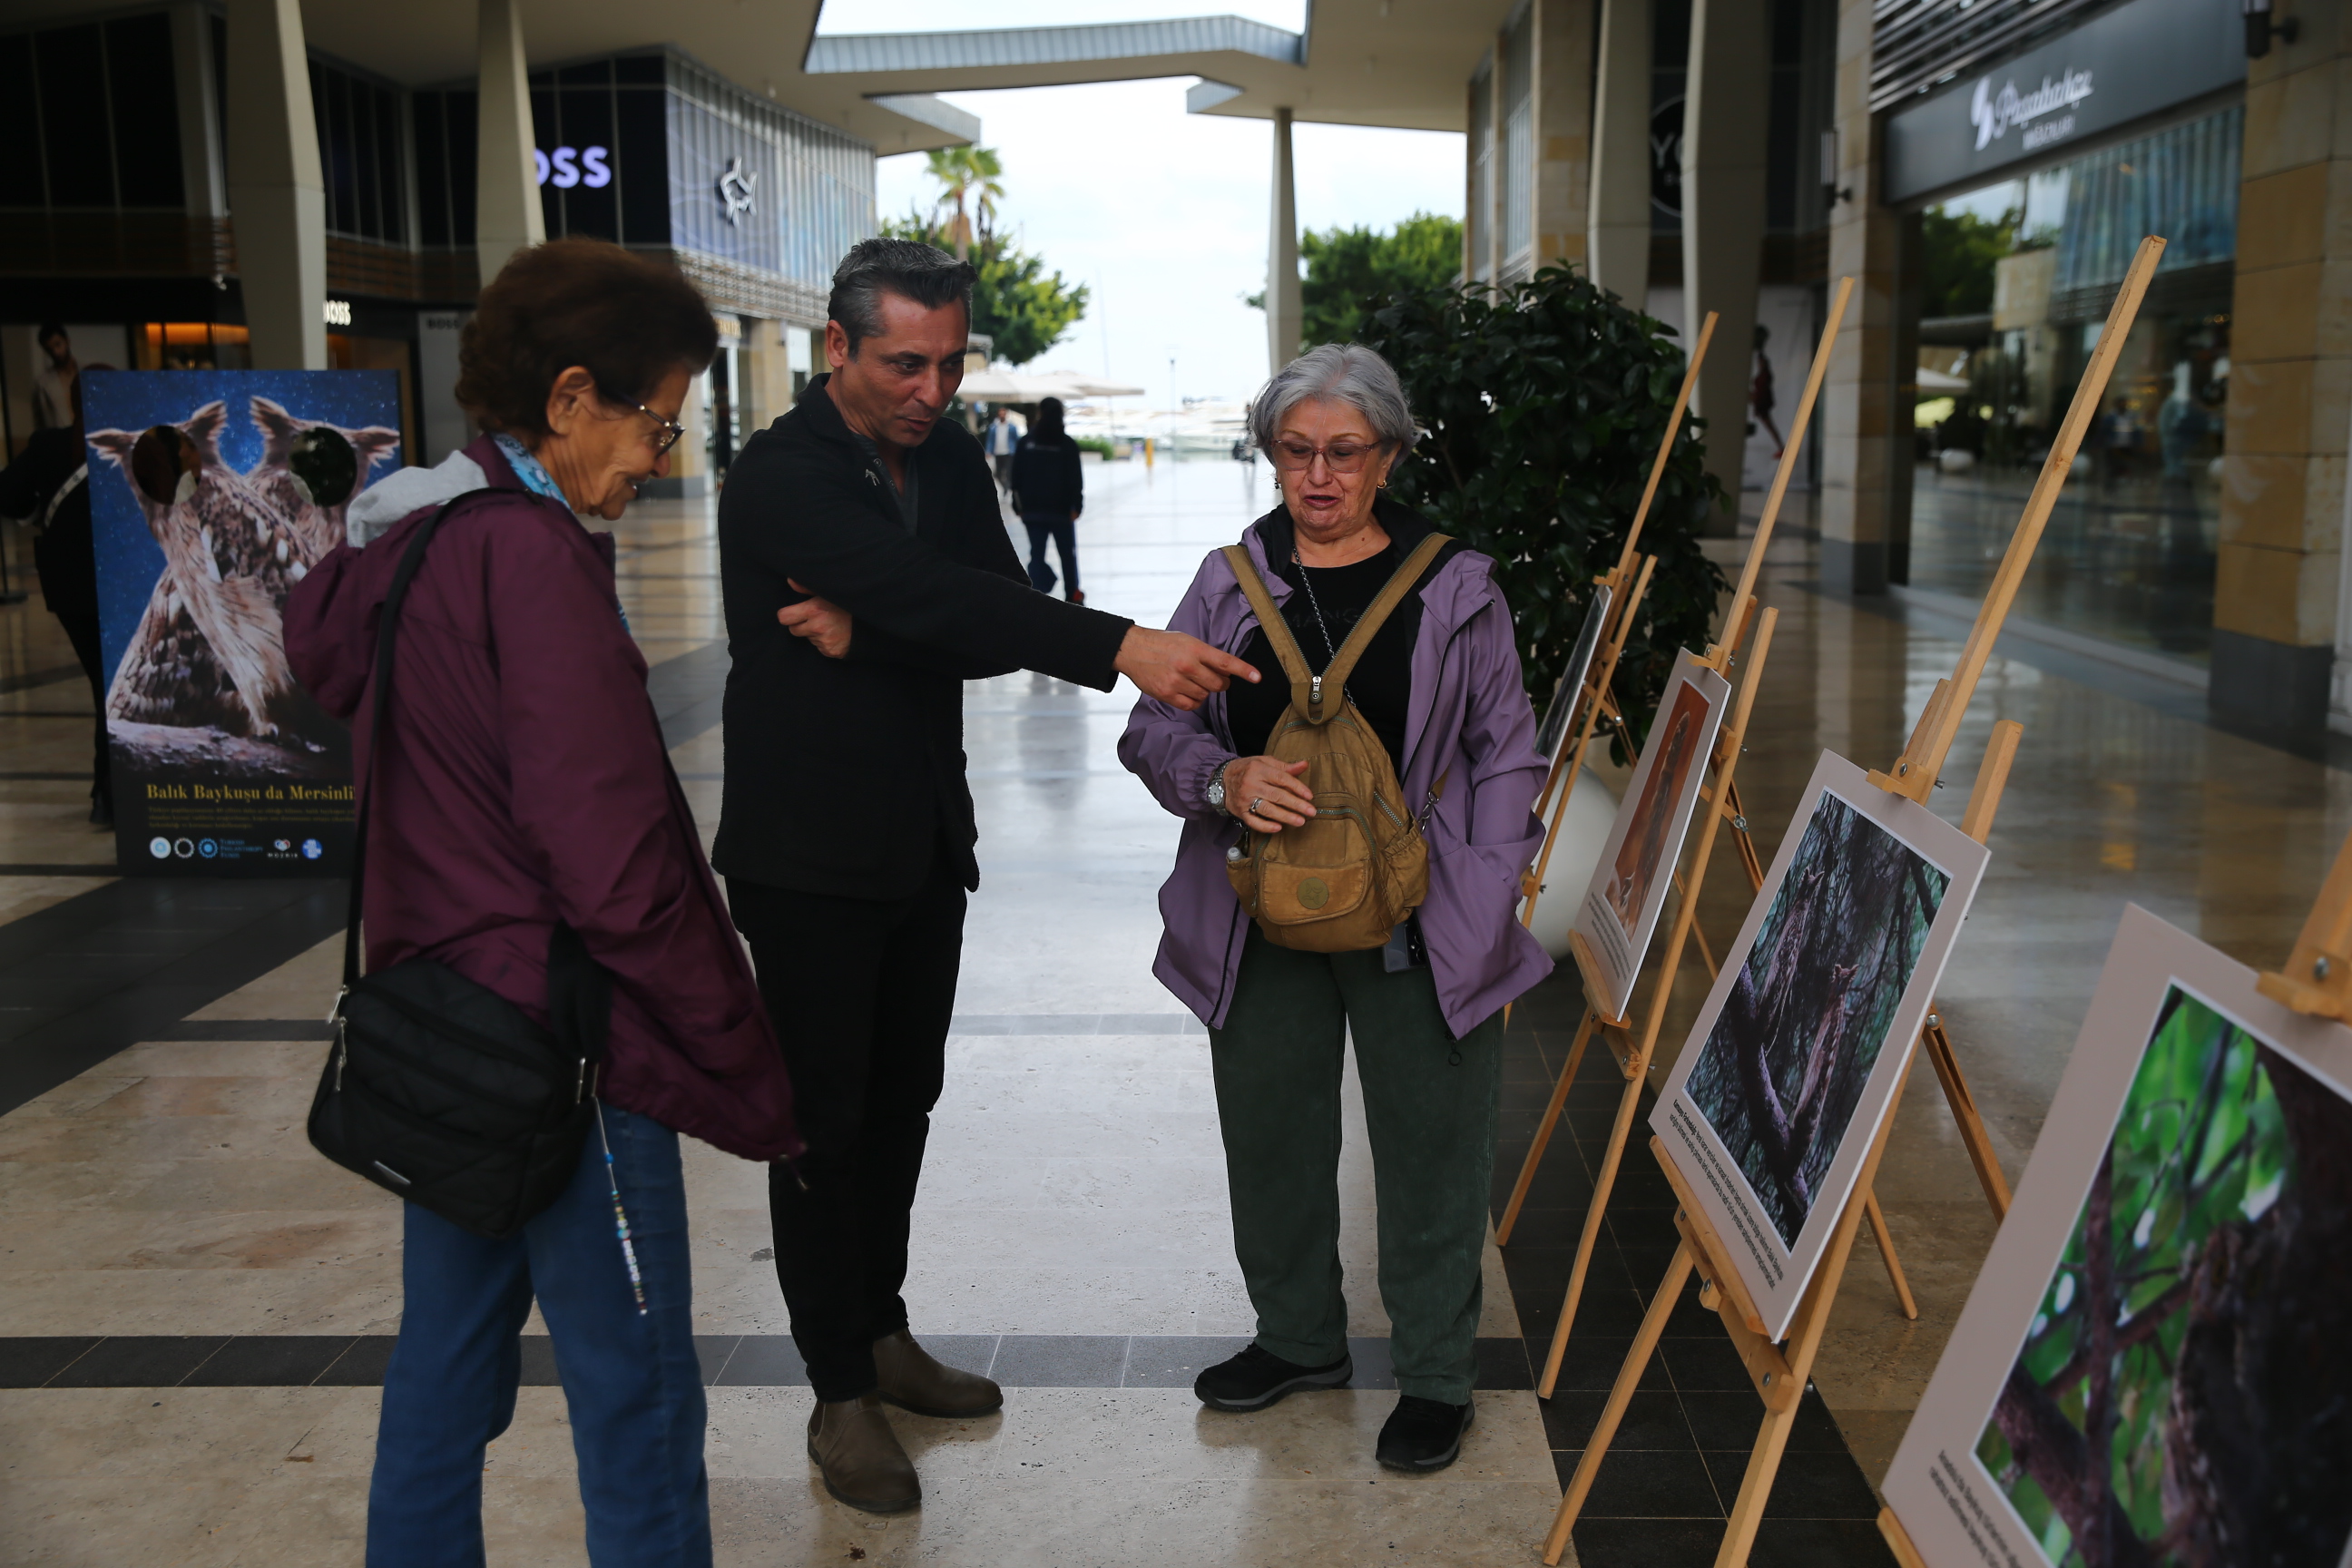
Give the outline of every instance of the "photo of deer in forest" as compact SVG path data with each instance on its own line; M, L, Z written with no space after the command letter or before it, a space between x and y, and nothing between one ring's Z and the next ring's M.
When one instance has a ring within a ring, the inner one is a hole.
M1682 1088L1728 1153L1786 1248L1793 1248L1847 1135L1951 881L1946 872L1836 794L1824 790L1769 894L1771 900Z
M2072 1230L1975 1449L1978 1458L2054 1568L2337 1568L2352 1530L2352 1494L2342 1468L2352 1448L2352 1338L2346 1333L2352 1270L2352 1102L2177 984L2168 985L2144 1057Z

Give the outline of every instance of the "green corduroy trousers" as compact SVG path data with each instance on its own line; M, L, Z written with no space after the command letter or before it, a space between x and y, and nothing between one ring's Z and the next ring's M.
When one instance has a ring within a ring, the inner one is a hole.
M1400 1392L1458 1405L1471 1399L1482 1298L1482 1262L1499 1101L1501 1016L1493 1016L1458 1041L1449 1037L1428 969L1387 973L1380 950L1326 955L1274 946L1252 925L1224 1028L1211 1031L1213 1067L1228 1170L1237 1258L1258 1320L1257 1344L1272 1353L1305 1366L1328 1365L1345 1352L1349 1317L1339 1251L1343 1052L1352 1032L1375 1171L1380 1290L1391 1324L1391 1356Z

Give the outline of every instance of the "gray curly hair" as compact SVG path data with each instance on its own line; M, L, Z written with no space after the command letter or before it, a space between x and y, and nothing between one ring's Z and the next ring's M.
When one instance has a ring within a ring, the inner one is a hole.
M1274 374L1251 402L1247 417L1251 441L1269 457L1283 419L1301 402L1312 398L1329 398L1347 403L1363 416L1378 441L1393 444L1401 453L1413 447L1420 435L1397 374L1382 356L1362 344L1323 345L1300 355Z

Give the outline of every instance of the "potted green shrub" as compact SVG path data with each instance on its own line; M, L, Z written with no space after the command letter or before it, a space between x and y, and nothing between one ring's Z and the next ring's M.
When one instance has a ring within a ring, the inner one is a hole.
M1573 269L1555 266L1500 290L1484 285L1395 294L1367 322L1362 340L1393 364L1428 435L1391 479L1395 495L1496 562L1496 580L1512 609L1528 692L1540 709L1562 674L1597 576L1614 567L1652 466L1685 368L1685 353L1664 323L1631 309ZM1720 486L1702 467L1704 421L1686 414L1638 547L1659 560L1620 663L1615 689L1639 744L1680 647L1705 649L1726 579L1696 542L1707 506L1725 502Z

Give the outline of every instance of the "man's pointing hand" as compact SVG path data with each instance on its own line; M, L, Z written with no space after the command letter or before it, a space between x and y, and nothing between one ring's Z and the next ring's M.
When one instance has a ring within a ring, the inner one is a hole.
M1195 710L1211 692L1224 690L1233 678L1256 682L1260 678L1256 669L1245 661L1181 632L1152 630L1139 625L1129 627L1114 662L1115 670L1129 677L1145 694L1185 711Z

